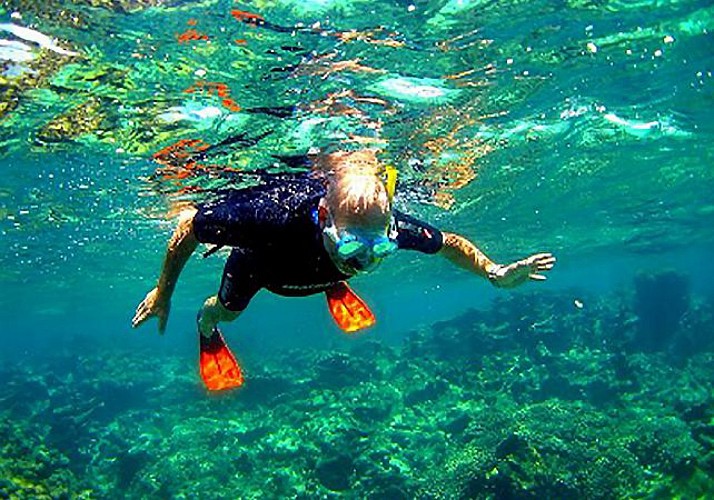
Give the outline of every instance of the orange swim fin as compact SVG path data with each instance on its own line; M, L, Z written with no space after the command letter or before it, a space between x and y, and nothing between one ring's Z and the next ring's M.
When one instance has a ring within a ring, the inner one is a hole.
M200 341L200 374L203 381L208 390L215 391L230 389L238 387L243 384L243 375L234 355L227 346L220 331L215 328L211 337L207 339L199 333Z
M333 318L339 327L345 332L350 333L372 326L376 321L375 316L363 300L353 292L346 282L340 282L325 292L328 303L328 306Z

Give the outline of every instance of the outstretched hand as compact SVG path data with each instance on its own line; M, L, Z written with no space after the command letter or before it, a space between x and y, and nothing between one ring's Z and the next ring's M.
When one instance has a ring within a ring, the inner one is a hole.
M170 302L162 299L157 286L149 291L144 299L139 305L132 320L132 327L136 328L148 319L154 316L158 318L158 322L159 333L163 335L165 331L168 319L170 308Z
M541 273L552 269L556 261L555 257L550 253L539 253L505 266L499 266L488 274L494 285L504 288L510 288L518 286L530 280L537 281L542 281L548 278Z

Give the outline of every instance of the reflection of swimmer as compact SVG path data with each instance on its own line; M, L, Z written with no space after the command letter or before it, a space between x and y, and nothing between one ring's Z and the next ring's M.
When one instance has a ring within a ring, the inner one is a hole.
M337 152L316 160L314 174L297 177L275 177L258 186L225 192L219 199L185 211L171 240L158 283L137 308L132 324L135 328L153 315L158 318L160 333L166 328L172 294L181 270L200 242L232 247L218 294L207 299L197 318L200 341L200 371L204 382L211 391L241 386L243 379L240 369L217 327L219 322L237 318L257 292L264 288L281 295L302 296L325 292L332 317L344 331L353 332L372 325L375 320L368 306L345 284L352 276L371 270L385 258L399 249L442 255L454 263L488 279L497 287L513 287L530 280L546 280L541 273L554 267L555 259L550 253L540 253L508 265L497 265L464 237L444 232L392 208L395 174L394 168L381 168L372 149L356 152ZM388 172L386 184L380 176L379 170Z

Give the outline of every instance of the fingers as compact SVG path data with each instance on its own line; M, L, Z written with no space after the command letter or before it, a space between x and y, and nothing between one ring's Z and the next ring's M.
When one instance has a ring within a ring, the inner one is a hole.
M529 279L535 281L543 281L547 279L547 277L539 272L549 271L553 268L556 262L556 258L550 253L538 253L526 259L530 266L532 271L529 275Z
M160 316L160 320L163 319L163 324L164 328L168 314L163 314L163 318L161 316L161 308L157 307L158 299L158 287L156 287L150 290L142 301L137 307L136 311L131 323L133 328L137 328L139 326L152 316L156 315Z
M536 264L536 269L539 271L544 271L549 270L553 268L555 263L556 262L553 261L549 262L540 262Z
M541 254L536 254L526 259L528 263L533 269L535 271L546 271L551 269L555 266L556 258L552 254L548 253L539 253Z
M137 314L132 320L132 328L136 328L142 324L147 320L149 316L148 313L144 313L140 315Z
M530 259L540 260L545 259L551 259L555 260L555 258L552 254L552 253L547 252L545 253L541 253L535 254L530 257Z
M138 306L134 316L132 320L132 327L135 328L141 324L147 319L149 312L149 308L146 301L142 301L142 303Z

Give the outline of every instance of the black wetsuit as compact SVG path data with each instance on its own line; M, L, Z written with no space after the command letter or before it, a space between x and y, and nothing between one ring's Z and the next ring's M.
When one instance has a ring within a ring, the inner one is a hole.
M264 288L281 295L292 296L303 296L325 291L339 282L351 278L336 267L324 247L322 232L316 217L319 201L326 194L323 180L308 175L277 177L257 186L224 192L214 201L201 205L193 221L195 234L199 242L234 247L225 266L218 298L225 307L233 311L243 311L257 291ZM440 231L408 215L393 211L393 221L398 235L396 239L399 249L416 250L425 253L435 253L442 248L443 238Z

